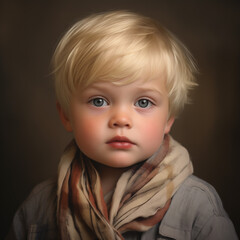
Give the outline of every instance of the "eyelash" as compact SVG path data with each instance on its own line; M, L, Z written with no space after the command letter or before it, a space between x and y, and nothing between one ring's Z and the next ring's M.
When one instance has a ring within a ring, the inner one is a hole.
M103 98L101 97L96 97L90 100L89 101L90 104L96 107L101 108L99 107L104 107L110 104ZM138 100L137 101L134 105L137 107L145 109L143 108L149 108L153 105L155 104L150 100L145 98L142 98ZM140 106L140 104L144 104L144 106Z

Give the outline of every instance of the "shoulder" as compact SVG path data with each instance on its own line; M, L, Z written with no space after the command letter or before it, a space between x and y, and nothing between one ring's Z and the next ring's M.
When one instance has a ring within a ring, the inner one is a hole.
M43 232L48 234L49 236L55 234L56 230L56 217L57 195L57 183L56 179L51 179L43 182L39 184L35 187L27 198L22 204L19 208L14 217L11 229L9 235L10 237L6 239L26 239L26 236L32 236L38 232Z
M43 215L46 217L54 211L57 199L57 183L55 179L50 179L41 183L34 187L34 188L28 197L23 203L21 207L24 211L28 221L37 221L32 219L43 219Z
M219 196L213 186L203 180L198 178L198 177L192 175L186 179L175 194L173 198L173 200L174 204L173 205L177 204L181 203L181 206L185 209L183 210L188 210L188 212L192 212L193 210L198 211L196 212L201 211L202 214L206 215L210 215L214 214L220 216L228 216L223 208L221 200ZM205 208L203 209L200 208Z
M25 204L30 202L30 204L33 200L36 201L47 201L51 199L56 197L57 189L57 180L54 178L50 179L49 179L35 186L24 203L26 203Z
M174 195L170 207L165 216L160 226L160 234L175 238L181 236L181 239L237 239L235 231L231 221L228 217L224 209L221 201L215 189L208 183L194 176L189 176L183 183Z

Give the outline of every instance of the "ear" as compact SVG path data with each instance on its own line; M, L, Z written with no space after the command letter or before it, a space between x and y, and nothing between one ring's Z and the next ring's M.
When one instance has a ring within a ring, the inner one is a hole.
M170 117L167 122L164 133L167 134L169 133L173 124L175 120L175 118L174 117Z
M59 115L63 125L67 131L71 132L72 130L71 122L70 121L68 117L67 116L59 103L58 101L56 104L57 109L59 113Z

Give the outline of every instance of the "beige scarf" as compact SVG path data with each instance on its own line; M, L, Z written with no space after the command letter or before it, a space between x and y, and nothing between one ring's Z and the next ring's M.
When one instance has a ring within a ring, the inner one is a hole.
M77 147L74 141L67 147L61 159L59 166L58 191L58 207L57 214L60 236L60 238L66 240L81 239L85 240L92 239L123 239L121 233L128 231L146 231L156 224L162 219L170 204L172 197L181 184L193 171L192 165L187 150L169 136L166 136L161 147L152 157L128 170L122 174L118 181L113 194L110 208L108 213L106 204L102 192L100 178L97 171L92 164L80 151Z

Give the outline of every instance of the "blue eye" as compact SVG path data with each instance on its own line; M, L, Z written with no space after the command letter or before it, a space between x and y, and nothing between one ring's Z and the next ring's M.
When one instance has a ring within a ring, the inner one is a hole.
M102 98L98 97L100 98L95 98L91 100L90 101L91 104L97 107L107 106L108 104L106 100Z
M138 107L142 108L146 108L151 106L152 105L154 104L149 100L147 99L139 99L136 103L135 105Z

